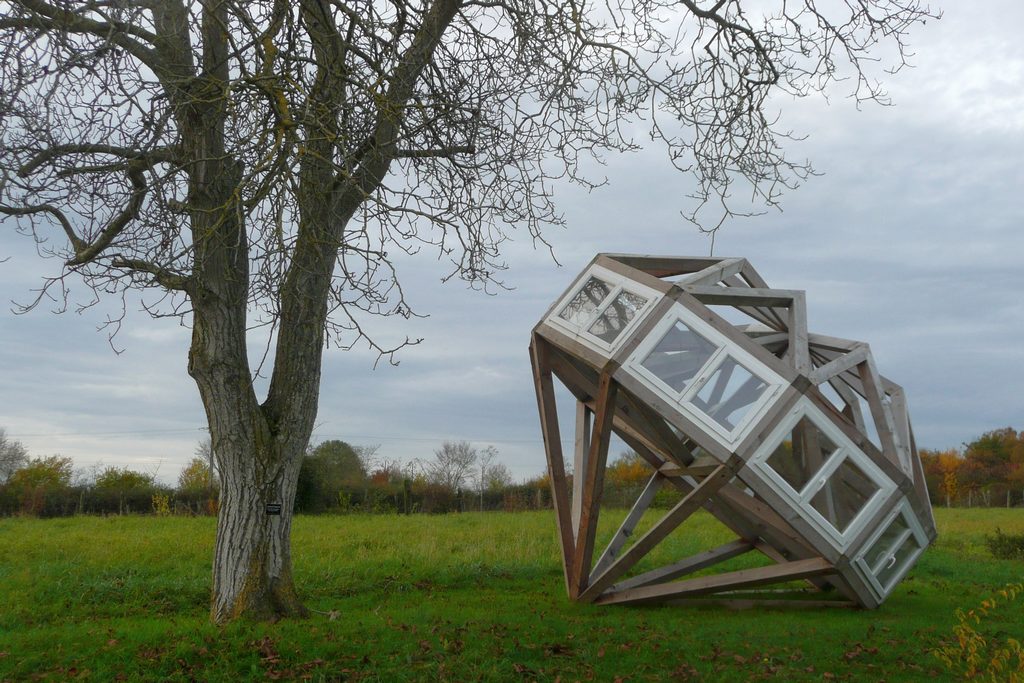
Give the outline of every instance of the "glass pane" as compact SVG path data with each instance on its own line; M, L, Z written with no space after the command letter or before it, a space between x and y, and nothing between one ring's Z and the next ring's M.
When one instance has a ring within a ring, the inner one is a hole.
M559 317L573 324L580 325L586 323L604 300L610 293L612 289L611 285L596 277L591 277L582 288L563 309L559 314Z
M842 534L868 501L881 488L873 481L849 458L845 458L839 467L835 470L826 483L811 499L811 506L830 522Z
M714 420L731 432L749 411L752 406L763 395L768 384L729 356L715 371L691 402Z
M888 558L897 540L910 529L901 513L892 521L880 537L865 554L864 561L872 572L878 572L882 566L882 561Z
M644 367L677 392L681 392L718 348L715 345L692 330L681 321L676 321L642 363Z
M837 446L805 416L796 424L789 439L782 441L765 462L788 483L797 492L801 491L831 454L837 450Z
M612 343L647 302L646 298L630 292L622 290L587 331L608 343Z
M892 582L898 574L914 560L922 550L915 537L911 534L895 553L891 553L884 561L881 569L877 575L879 582L885 590L889 589Z

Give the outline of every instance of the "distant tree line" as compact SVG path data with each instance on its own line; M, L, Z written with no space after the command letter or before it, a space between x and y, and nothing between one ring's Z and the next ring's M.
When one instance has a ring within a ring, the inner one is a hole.
M209 442L200 443L195 455L180 473L176 487L159 484L153 474L115 466L99 467L89 471L75 470L72 458L58 455L31 457L20 443L7 438L4 430L0 428L0 515L27 515L47 517L81 514L119 514L142 513L174 514L205 514L215 512L218 486L210 467Z
M935 450L923 450L920 456L933 505L976 507L1006 506L1011 507L1024 506L1024 433L1009 427L988 432L959 449Z
M356 446L340 440L327 440L308 451L302 463L295 503L296 512L308 514L339 513L441 513L475 511L515 511L551 508L549 481L546 474L516 483L494 447L478 448L465 441L446 441L430 457L403 463L377 456L378 447ZM173 486L162 485L150 474L114 466L75 471L72 459L58 455L32 458L24 447L0 429L0 515L61 516L80 514L126 514L141 513L199 515L216 513L219 487L209 440L201 442ZM988 432L959 449L920 451L932 503L938 506L1024 506L1024 433L1006 428ZM650 478L652 470L638 454L628 450L612 460L605 474L604 502L611 506L630 507ZM653 507L669 507L678 500L678 492L665 486L655 497Z
M446 442L427 460L415 460L403 465L377 456L377 447L353 446L341 440L328 440L309 450L302 463L295 505L296 511L309 514L362 512L375 513L439 513L478 510L527 510L551 506L547 479L541 476L517 484L493 447L479 449L464 441ZM113 466L86 471L75 470L72 458L61 456L31 457L21 443L10 439L0 428L0 515L63 516L78 514L216 514L219 484L209 440L200 443L193 457L179 475L176 487L159 483L153 474Z

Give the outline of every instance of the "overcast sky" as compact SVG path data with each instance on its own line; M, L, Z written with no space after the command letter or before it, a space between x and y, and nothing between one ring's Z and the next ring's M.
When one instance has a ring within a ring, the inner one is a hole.
M915 67L886 82L896 106L856 108L840 96L785 105L785 122L810 138L790 150L794 157L807 156L823 174L783 199L784 212L730 222L717 237L715 254L747 257L772 286L807 290L810 330L870 342L881 372L906 388L919 447L956 447L991 429L1024 424L1024 52L1018 36L1024 5L1011 0L984 4L948 3L943 20L918 29L913 40ZM558 197L569 227L548 233L562 267L519 234L506 252L510 267L506 281L516 289L493 297L440 281L445 266L426 256L407 263L401 274L413 304L427 319L382 322L376 329L386 338L424 337L423 343L400 354L400 366L373 368L374 356L364 351L327 350L315 441L331 438L380 445L379 456L401 460L428 458L443 439L463 439L495 447L518 479L541 473L544 461L527 351L530 328L597 251L707 255L709 241L679 217L689 188L656 151L610 159L609 186L590 194L563 187ZM98 327L106 314L100 306L81 314L52 315L42 308L24 316L0 310L0 424L35 455L64 454L81 466L128 465L172 483L205 431L199 395L186 369L189 332L172 321L131 314L113 352ZM0 259L0 301L26 301L42 272L52 273L57 264L40 261L28 241L0 223Z

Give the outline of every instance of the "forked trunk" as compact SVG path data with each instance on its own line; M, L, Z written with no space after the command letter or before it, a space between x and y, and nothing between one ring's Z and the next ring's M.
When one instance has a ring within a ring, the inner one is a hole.
M296 593L292 575L290 544L292 511L303 448L286 449L272 443L220 449L217 454L222 479L216 543L213 565L213 592L211 619L220 624L242 616L263 620L307 614Z
M242 616L261 620L306 615L294 588L290 549L290 531L298 474L316 415L316 388L319 382L318 366L308 373L309 398L292 400L298 414L275 412L257 402L246 352L244 299L210 295L193 297L193 336L188 370L196 381L206 412L221 485L216 544L213 562L212 620L220 624Z

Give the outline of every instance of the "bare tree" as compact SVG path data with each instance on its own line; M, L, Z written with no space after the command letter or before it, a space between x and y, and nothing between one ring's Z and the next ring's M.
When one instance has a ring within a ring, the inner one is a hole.
M426 464L427 477L431 482L445 487L454 492L464 488L469 482L473 474L473 470L478 458L478 451L468 441L445 441L439 449L435 450L433 459Z
M8 439L5 428L0 428L0 484L6 483L10 478L13 473L28 463L29 460L27 451L19 441Z
M886 43L896 69L904 63L906 31L931 15L917 0L863 0L831 3L826 11L814 0L764 2L753 10L739 0L614 0L610 3L539 0L6 0L0 20L0 209L62 265L25 309L47 300L71 306L68 288L77 277L92 290L81 305L137 287L150 313L182 317L193 327L188 367L204 402L222 487L213 575L212 619L221 622L239 615L304 615L291 575L290 514L300 464L316 417L324 343L367 343L387 360L401 345L382 344L367 334L367 315L412 315L394 271L394 253L433 249L450 265L449 275L486 288L504 267L498 250L513 226L539 239L541 226L562 221L552 201L552 181L563 178L592 187L584 162L610 151L636 149L645 134L664 147L672 164L692 176L695 213L709 201L731 212L727 199L736 187L770 205L810 169L785 157L781 144L787 136L767 100L774 90L802 97L849 76L858 99L884 99L870 71L878 43ZM247 353L255 325L270 329L268 392L257 397Z
M513 484L513 479L512 474L508 467L502 463L496 463L488 469L485 484L485 490L496 492L500 492Z
M484 493L488 486L490 472L495 465L495 461L499 452L492 444L480 451L477 460L477 468L473 475L474 482L479 493L480 511L484 510Z

